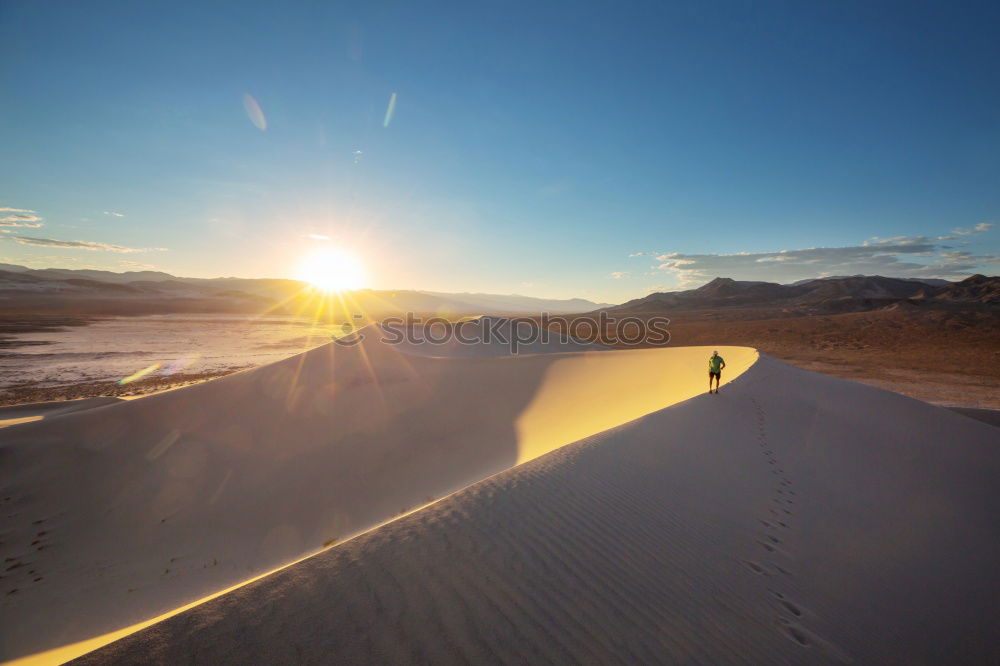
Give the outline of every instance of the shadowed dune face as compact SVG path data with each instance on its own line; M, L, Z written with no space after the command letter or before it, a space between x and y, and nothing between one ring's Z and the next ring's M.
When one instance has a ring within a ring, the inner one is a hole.
M62 401L56 401L10 406L0 407L0 428L41 420L76 412L83 411L121 402L121 398L111 397L98 397L78 400Z
M11 658L90 638L155 616L308 554L525 460L704 391L707 348L503 355L498 349L462 350L461 357L423 356L368 338L352 347L331 344L275 364L171 392L9 427L0 432L0 485L8 527L0 553L16 565L0 589L0 657ZM757 353L747 348L721 348L730 380L753 362Z

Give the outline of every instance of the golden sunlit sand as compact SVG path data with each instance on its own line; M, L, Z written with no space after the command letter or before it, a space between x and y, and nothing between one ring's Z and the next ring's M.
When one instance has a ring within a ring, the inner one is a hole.
M796 369L745 347L718 347L727 364L720 395L706 395L708 347L613 351L570 341L529 345L529 354L513 356L504 345L387 345L372 325L353 337L274 364L162 394L53 416L0 430L0 478L8 527L3 539L2 658L23 663L58 663L87 653L84 663L335 661L339 663L531 661L758 663L878 663L892 657L963 656L974 661L990 655L998 546L988 540L996 439L992 427L898 395ZM963 639L946 655L926 637L926 617ZM484 317L461 325L482 328L494 322Z

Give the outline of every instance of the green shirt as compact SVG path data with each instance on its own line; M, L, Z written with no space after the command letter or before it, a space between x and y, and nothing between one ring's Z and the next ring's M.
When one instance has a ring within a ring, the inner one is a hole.
M721 369L721 365L724 363L724 359L720 356L713 356L709 358L709 371L713 373L719 373Z

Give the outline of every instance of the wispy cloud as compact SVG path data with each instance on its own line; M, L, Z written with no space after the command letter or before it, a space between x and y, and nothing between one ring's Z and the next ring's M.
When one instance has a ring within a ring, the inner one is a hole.
M968 236L973 235L987 231L994 225L992 222L983 222L976 225L970 229L958 228L952 230L952 234L956 234L960 236Z
M24 245L78 249L93 251L105 251L123 253L129 253L159 251L164 251L166 248L133 248L112 244L78 240L65 240L19 236L10 236L9 239Z
M315 240L328 241L332 239L329 236L321 234L308 234L304 237Z
M40 228L42 225L43 218L37 215L37 211L28 209L24 209L9 207L0 207L0 223L0 227Z
M104 211L102 212L106 215L117 217L124 217L124 214L118 212L112 211Z
M18 215L12 215L0 217L0 227L9 227L38 228L43 226L41 222L42 218L31 215L16 214Z
M613 272L609 275L614 279L622 279L626 278L630 276L630 272L624 271L616 271L618 272Z
M629 258L639 257L644 256L648 256L656 253L646 252L636 252L628 255Z

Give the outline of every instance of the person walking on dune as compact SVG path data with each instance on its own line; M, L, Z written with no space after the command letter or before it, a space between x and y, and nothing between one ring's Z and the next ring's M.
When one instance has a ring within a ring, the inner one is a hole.
M725 366L725 362L723 358L718 355L718 350L714 351L709 359L709 393L713 393L712 386L712 379L715 378L715 393L718 394L719 383L721 376L721 371Z

